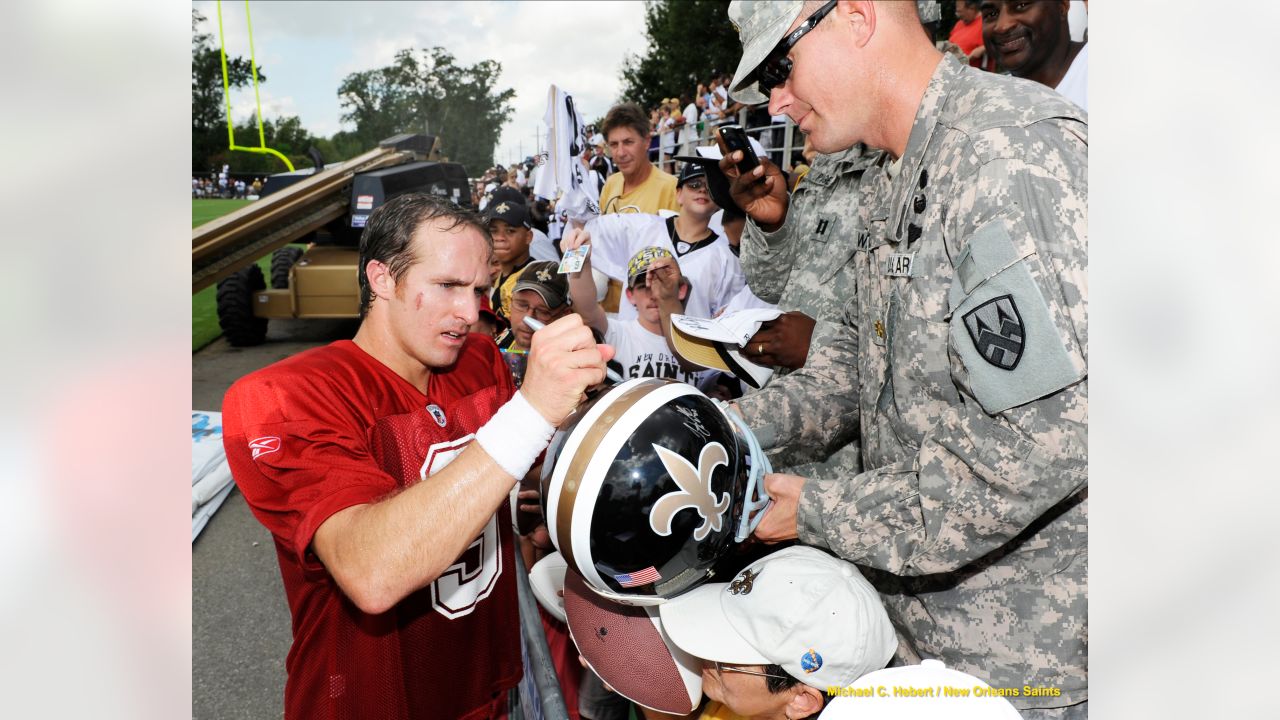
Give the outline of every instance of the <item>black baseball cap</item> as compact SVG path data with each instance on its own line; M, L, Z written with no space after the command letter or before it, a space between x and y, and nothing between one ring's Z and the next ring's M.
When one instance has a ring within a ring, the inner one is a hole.
M491 222L496 219L501 220L512 226L520 226L531 229L528 207L524 204L506 200L493 199L486 207L482 214L486 221Z
M698 162L690 162L686 160L681 170L677 180L677 188L681 187L688 181L692 179L701 177L703 178L707 177L707 171L703 164Z

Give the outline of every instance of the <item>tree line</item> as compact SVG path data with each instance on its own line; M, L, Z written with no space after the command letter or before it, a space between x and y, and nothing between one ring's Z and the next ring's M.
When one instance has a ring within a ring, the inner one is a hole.
M493 59L463 66L443 47L401 50L388 66L352 73L343 79L336 91L343 110L341 120L355 127L323 138L309 133L296 115L264 120L266 145L283 153L299 168L310 167L309 148L316 147L327 162L345 160L375 147L379 141L402 132L420 132L440 137L442 154L464 166L470 176L477 176L494 163L494 154L503 126L508 122L515 90L497 88L502 65ZM645 16L646 51L625 58L621 72L623 90L618 100L634 101L649 109L665 98L692 92L698 82L735 69L742 52L738 36L727 17L728 0L647 0ZM236 171L270 173L284 169L272 156L228 151L220 55L211 35L201 31L206 19L192 10L192 172L204 172L228 162ZM250 61L228 56L228 80L233 89L252 85ZM256 118L235 126L236 145L258 146ZM953 3L943 3L943 27L954 23ZM259 84L267 78L259 67Z

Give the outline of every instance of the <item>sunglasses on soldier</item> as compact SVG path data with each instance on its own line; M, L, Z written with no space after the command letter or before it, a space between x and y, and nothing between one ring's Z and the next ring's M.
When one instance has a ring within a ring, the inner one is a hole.
M760 89L765 93L786 82L794 65L788 55L792 48L826 16L837 5L836 0L831 0L810 16L777 44L757 69L757 78Z

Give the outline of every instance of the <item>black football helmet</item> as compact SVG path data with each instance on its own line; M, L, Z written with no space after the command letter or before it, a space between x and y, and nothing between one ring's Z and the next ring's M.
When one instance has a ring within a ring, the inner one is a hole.
M771 469L746 424L691 385L667 379L643 378L623 382L581 406L562 423L549 446L541 477L543 509L551 539L565 560L599 594L632 605L654 605L709 580L718 561L749 535L769 502L761 478Z

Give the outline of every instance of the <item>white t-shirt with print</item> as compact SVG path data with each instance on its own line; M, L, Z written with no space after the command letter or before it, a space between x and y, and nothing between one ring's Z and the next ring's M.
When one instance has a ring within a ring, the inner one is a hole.
M678 360L670 350L663 335L653 333L641 326L638 320L624 320L613 314L609 314L605 342L615 348L615 359L622 368L622 377L627 380L644 377L671 378L697 386L715 374L714 371L689 372L682 369Z

